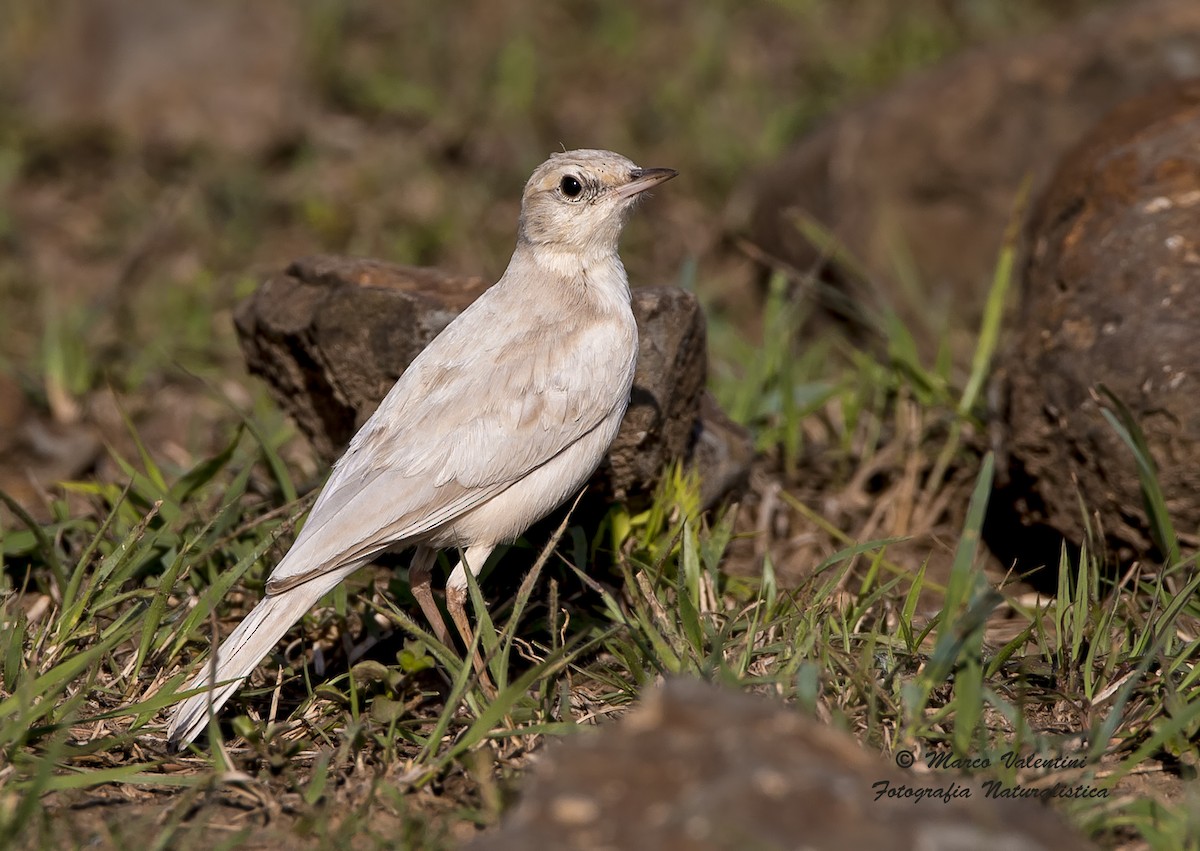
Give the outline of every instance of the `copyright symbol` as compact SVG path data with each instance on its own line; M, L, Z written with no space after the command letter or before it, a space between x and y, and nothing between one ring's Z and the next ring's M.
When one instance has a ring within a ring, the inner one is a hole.
M915 756L913 752L909 750L900 750L895 755L895 763L900 767L904 769L911 768L915 762Z

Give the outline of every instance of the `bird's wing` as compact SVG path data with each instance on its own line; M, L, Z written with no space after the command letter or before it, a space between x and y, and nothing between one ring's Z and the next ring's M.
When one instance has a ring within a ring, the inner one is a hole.
M551 325L528 321L516 323L526 330L511 330L495 322L498 311L487 309L486 294L445 330L408 368L352 442L319 497L297 541L271 575L268 590L282 590L398 543L430 532L475 508L560 453L602 422L626 397L633 364L613 364L615 350L630 351L630 327L618 319Z

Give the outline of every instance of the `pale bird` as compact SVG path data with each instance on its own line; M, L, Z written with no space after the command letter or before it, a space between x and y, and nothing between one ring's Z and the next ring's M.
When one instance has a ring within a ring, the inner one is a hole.
M534 171L524 190L515 251L503 276L443 330L408 367L338 461L293 546L269 576L265 596L228 637L188 688L207 690L178 704L169 726L169 739L179 747L193 740L288 629L328 591L384 551L415 547L410 569L411 588L439 640L449 644L449 635L431 592L431 573L439 549L456 549L463 556L446 583L446 607L469 647L470 630L465 611L468 568L476 576L496 546L512 540L581 488L609 449L628 405L639 345L627 277L617 250L621 229L640 194L678 174L667 168L644 169L608 150L578 150L554 154Z

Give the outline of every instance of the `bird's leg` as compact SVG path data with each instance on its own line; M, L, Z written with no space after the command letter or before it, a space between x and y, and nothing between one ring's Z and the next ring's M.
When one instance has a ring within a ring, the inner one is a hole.
M445 645L450 647L450 635L440 611L433 597L431 586L432 569L436 560L437 550L419 545L415 550L409 567L409 580L411 589L437 639Z
M494 545L475 545L469 547L463 552L461 560L451 573L446 586L446 594L447 608L466 647L472 647L473 634L465 610L468 593L465 569L469 569L473 575L477 577L494 548ZM473 664L482 681L486 686L490 684L483 661L477 647L473 659Z

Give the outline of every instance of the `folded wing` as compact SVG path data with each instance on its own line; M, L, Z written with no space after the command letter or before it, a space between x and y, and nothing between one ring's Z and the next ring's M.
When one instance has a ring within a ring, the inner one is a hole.
M278 592L407 540L420 538L472 510L560 453L602 422L626 396L629 382L618 368L616 386L597 392L593 372L612 355L613 327L603 324L563 329L539 339L515 337L489 325L487 310L467 311L411 364L355 438L327 482L294 546L271 574L267 590ZM469 348L477 354L468 362L454 355ZM482 346L478 337L485 333L493 338Z

